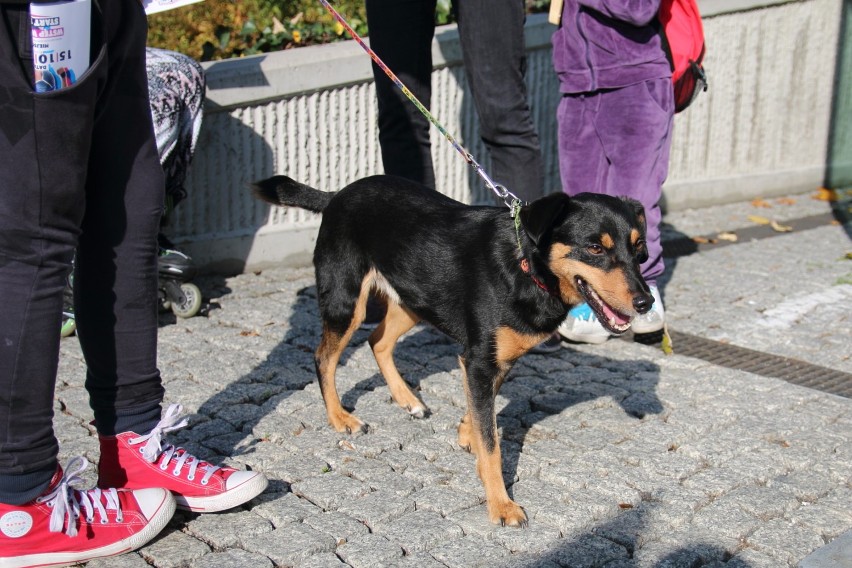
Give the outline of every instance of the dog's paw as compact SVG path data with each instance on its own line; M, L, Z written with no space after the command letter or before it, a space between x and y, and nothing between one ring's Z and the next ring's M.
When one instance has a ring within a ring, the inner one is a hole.
M337 431L343 433L352 434L367 433L369 429L368 425L353 415L347 412L342 412L328 419L332 427Z
M429 410L424 404L418 404L413 406L406 406L406 409L410 416L420 419L424 418L429 414Z
M513 501L509 500L504 502L493 505L489 503L488 507L489 515L491 522L502 526L506 526L524 528L528 527L528 519L522 507Z
M469 421L467 421L466 416L458 426L458 435L457 442L460 447L466 451L471 452L472 448L472 429Z

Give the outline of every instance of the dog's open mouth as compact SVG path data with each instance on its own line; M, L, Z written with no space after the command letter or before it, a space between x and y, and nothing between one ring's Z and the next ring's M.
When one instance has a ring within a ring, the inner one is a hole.
M614 334L623 334L630 328L631 322L631 317L618 311L604 301L584 279L576 277L577 288L597 316L599 321L603 326L608 331Z

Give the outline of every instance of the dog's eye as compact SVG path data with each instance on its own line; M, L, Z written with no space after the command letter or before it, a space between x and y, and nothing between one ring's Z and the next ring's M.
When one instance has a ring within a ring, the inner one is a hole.
M600 255L604 254L605 250L601 245L594 244L587 246L587 250L590 254L595 255Z
M638 240L635 244L635 249L637 254L640 254L646 251L646 242L643 240Z

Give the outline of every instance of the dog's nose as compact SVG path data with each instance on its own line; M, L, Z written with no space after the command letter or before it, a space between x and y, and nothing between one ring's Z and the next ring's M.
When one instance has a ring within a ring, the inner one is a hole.
M653 296L646 294L641 294L633 298L633 305L637 312L641 314L647 313L651 308L655 300L654 300Z

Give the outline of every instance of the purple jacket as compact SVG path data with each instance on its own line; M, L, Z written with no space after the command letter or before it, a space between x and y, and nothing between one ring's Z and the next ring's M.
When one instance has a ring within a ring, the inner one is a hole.
M560 28L552 35L553 63L559 79L561 93L580 93L625 86L648 80L671 76L671 68L663 49L657 27L656 17L661 0L564 0Z

